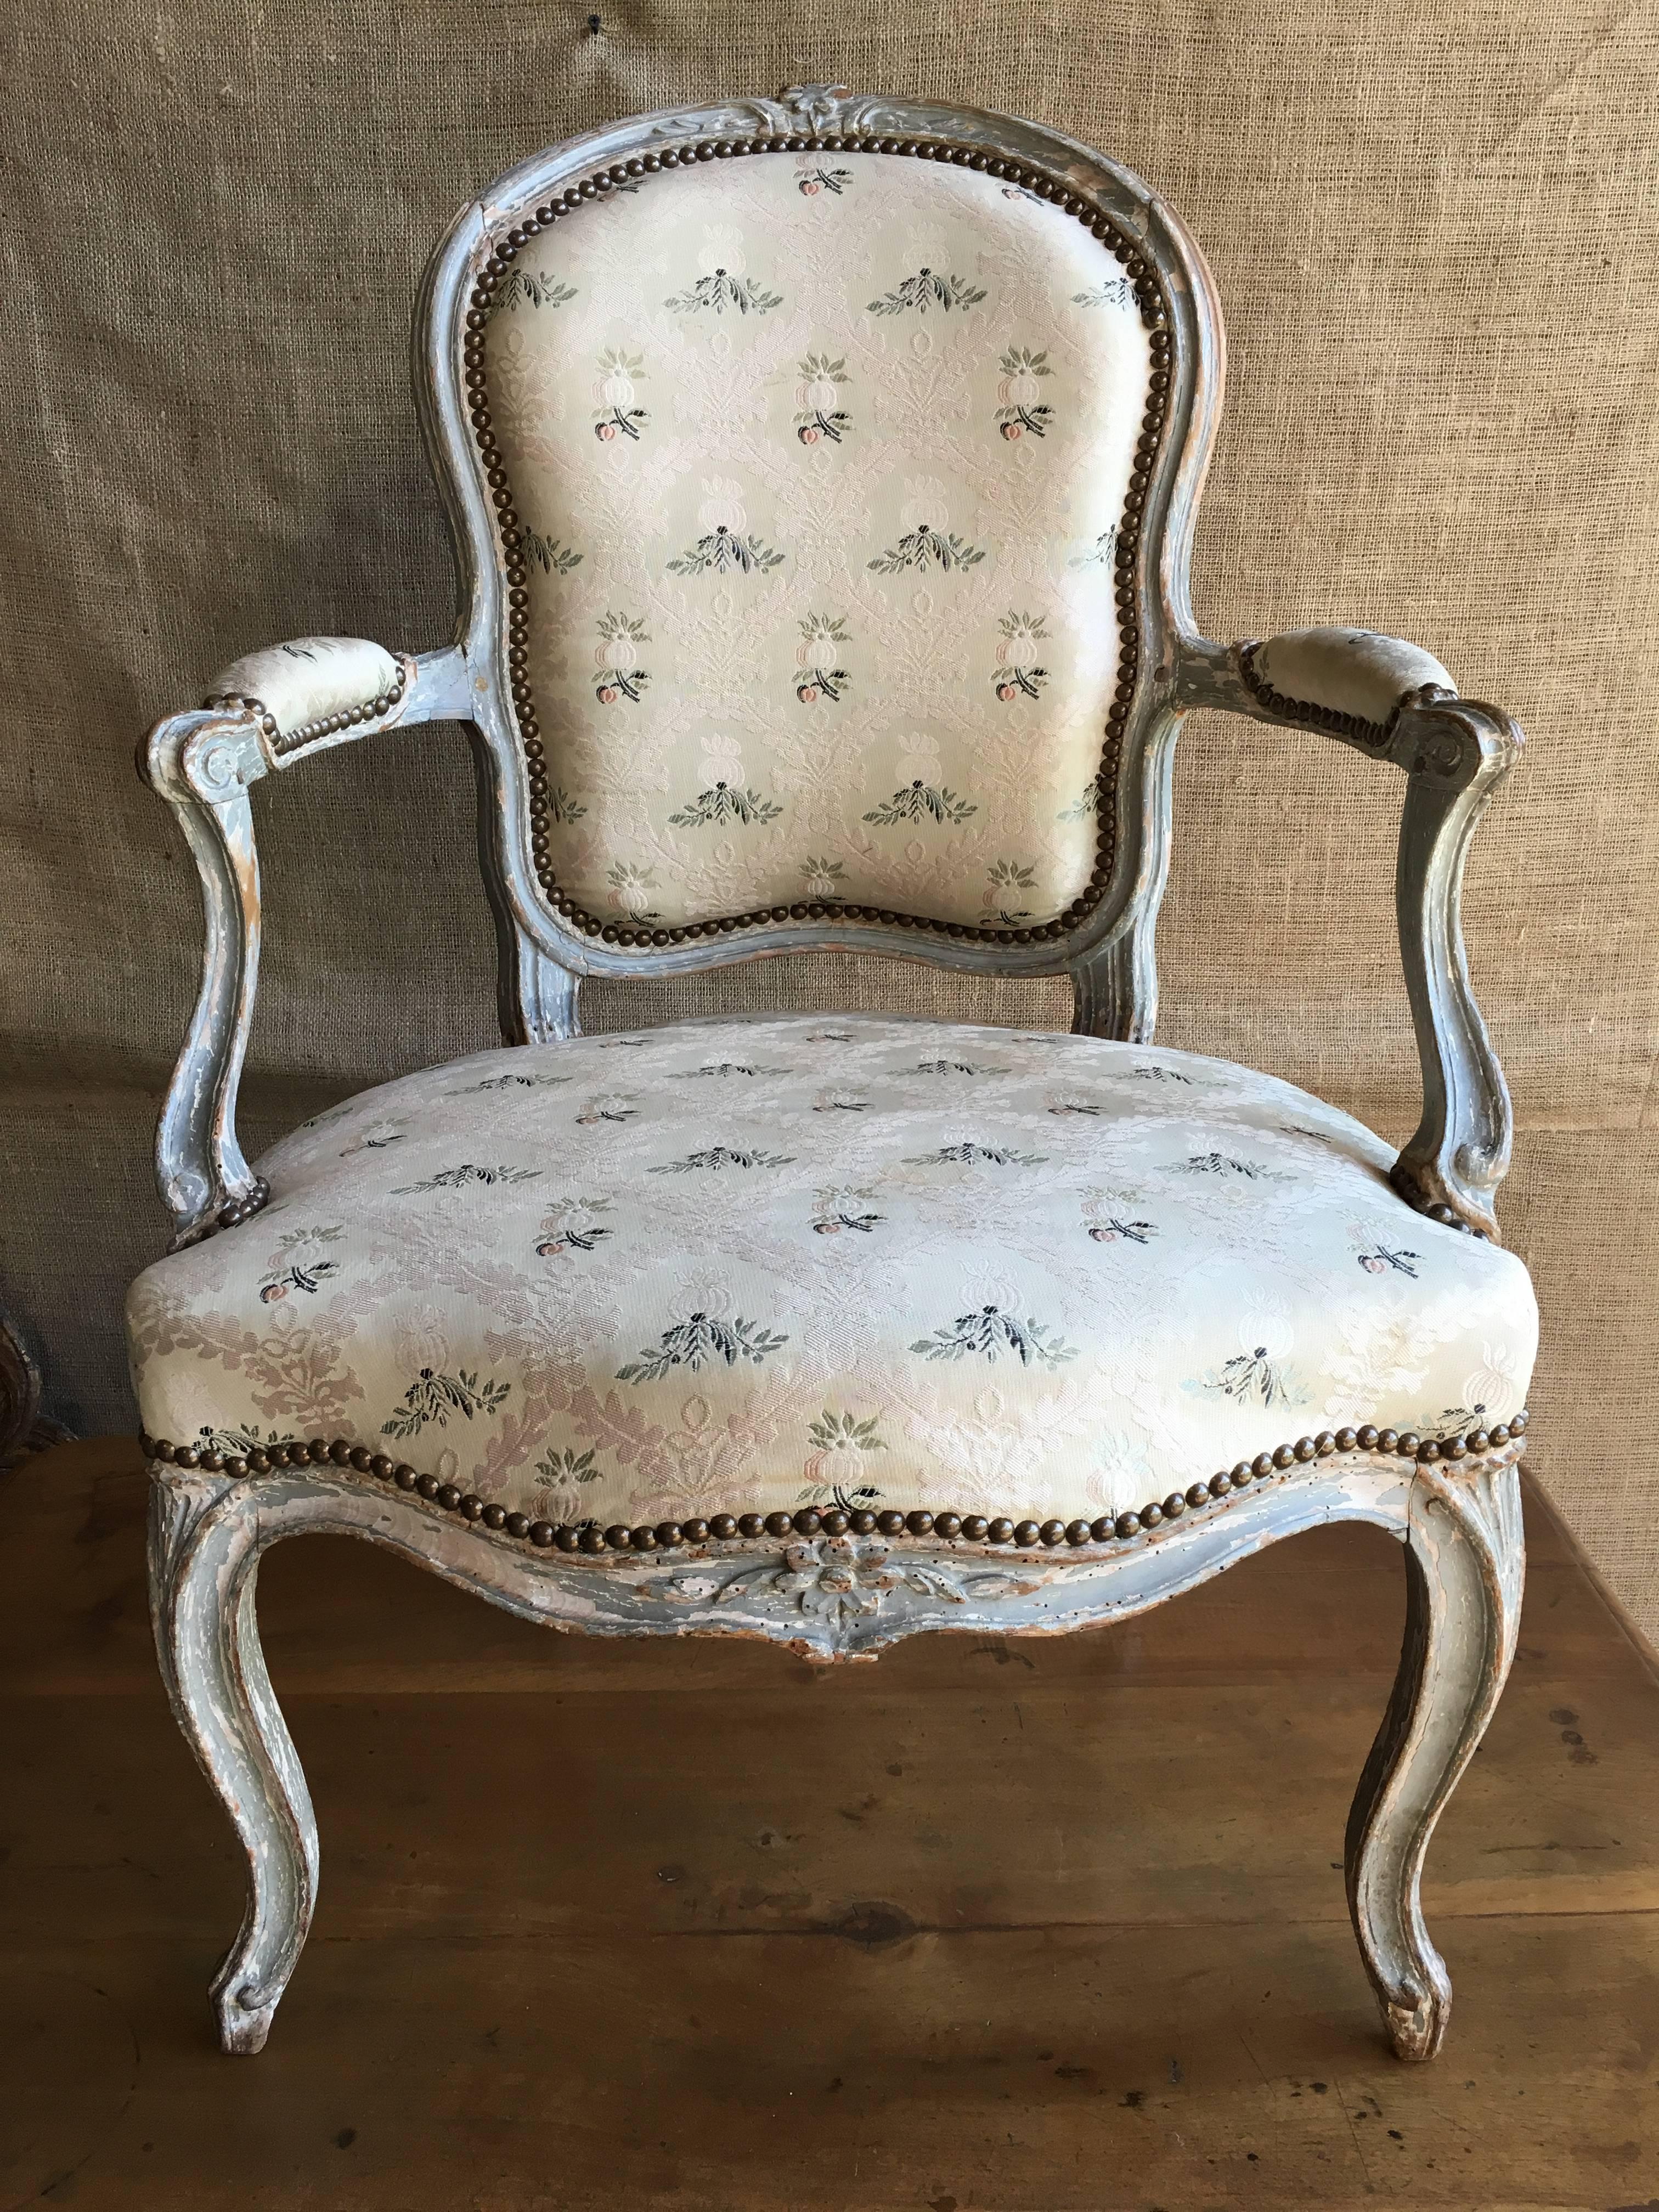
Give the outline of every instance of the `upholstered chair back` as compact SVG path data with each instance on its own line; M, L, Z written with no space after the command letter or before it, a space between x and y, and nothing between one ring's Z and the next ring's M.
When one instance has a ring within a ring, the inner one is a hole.
M665 118L618 158L523 179L523 202L480 210L455 301L468 426L493 512L514 733L522 750L530 877L563 928L610 945L670 945L840 918L991 947L1054 941L1097 917L1113 883L1126 737L1142 660L1147 490L1170 411L1167 303L1121 173L1056 140L1051 165L1024 164L964 142L798 129L735 140L689 135L696 118ZM1073 189L1085 164L1099 190Z

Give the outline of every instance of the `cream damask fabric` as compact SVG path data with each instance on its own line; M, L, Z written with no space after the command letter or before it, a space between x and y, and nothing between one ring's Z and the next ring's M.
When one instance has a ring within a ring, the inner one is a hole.
M583 210L524 250L489 328L488 398L530 551L529 672L554 790L555 875L592 913L676 925L802 899L872 903L993 927L1053 919L1085 888L1095 855L1097 775L1119 653L1112 556L1151 371L1147 337L1120 264L1081 224L1021 189L956 167L844 153L753 157L653 177Z
M1285 1082L1207 1058L1080 1037L879 1017L728 1019L480 1054L377 1088L307 1123L260 1163L275 1195L264 1213L147 1270L130 1294L129 1334L143 1424L150 1434L237 1453L283 1439L345 1437L514 1508L556 1521L635 1522L783 1508L827 1499L1061 1518L1127 1510L1307 1432L1366 1421L1437 1435L1508 1417L1523 1407L1537 1341L1532 1285L1517 1258L1410 1212L1386 1182L1390 1150L1356 1121Z
M1402 640L1362 629L1322 627L1279 634L1258 644L1253 659L1255 677L1289 700L1322 706L1378 724L1387 723L1402 696L1428 684L1456 690L1444 665L1425 650Z
M240 659L221 672L210 688L210 698L236 696L260 701L285 737L325 716L357 708L392 690L399 683L398 664L386 648L367 639L309 635L258 650Z

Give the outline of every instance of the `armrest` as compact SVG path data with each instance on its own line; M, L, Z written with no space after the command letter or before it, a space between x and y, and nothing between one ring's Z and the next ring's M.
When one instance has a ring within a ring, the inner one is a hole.
M1464 857L1481 813L1519 756L1524 739L1517 725L1497 707L1459 697L1445 669L1430 654L1404 641L1360 630L1320 628L1224 647L1203 639L1186 640L1174 676L1177 705L1228 708L1264 721L1318 731L1401 769L1407 777L1396 867L1396 907L1402 963L1423 1073L1424 1116L1391 1170L1395 1189L1427 1217L1497 1239L1492 1195L1508 1169L1513 1133L1510 1094L1472 990L1460 922Z
M249 1167L235 1135L235 1103L257 986L261 891L248 791L253 781L320 750L392 727L438 719L464 719L471 712L468 667L459 648L419 657L395 656L368 641L307 638L247 656L216 678L207 708L166 718L153 727L139 751L139 772L173 810L201 875L205 931L201 988L158 1125L156 1147L157 1185L174 1224L173 1250L244 1219L265 1204L270 1190Z

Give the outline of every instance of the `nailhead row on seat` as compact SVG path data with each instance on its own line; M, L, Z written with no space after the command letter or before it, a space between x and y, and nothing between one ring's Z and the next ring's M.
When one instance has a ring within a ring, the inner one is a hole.
M556 1524L512 1511L346 1439L315 1439L234 1456L143 1436L142 1447L150 1461L240 1478L290 1465L348 1468L420 1495L447 1511L541 1547L592 1555L611 1552L647 1553L740 1539L846 1534L928 1537L1025 1550L1129 1540L1302 1464L1356 1450L1426 1464L1458 1462L1503 1448L1524 1435L1530 1416L1524 1409L1508 1422L1438 1440L1368 1425L1304 1437L1128 1513L1066 1522L910 1511L805 1508L788 1512L732 1514L641 1527Z
M221 1209L210 1226L209 1234L214 1229L227 1229L235 1226L261 1211L269 1203L271 1188L264 1177L257 1177L251 1189Z
M507 662L512 699L526 764L532 862L551 907L573 929L619 945L660 946L790 921L835 920L923 931L952 939L1023 945L1064 938L1085 920L1111 880L1116 850L1117 782L1122 740L1139 678L1140 647L1137 580L1143 512L1168 413L1172 380L1168 310L1153 268L1132 237L1093 202L1037 170L968 144L831 133L689 142L618 161L567 188L494 240L471 295L463 350L465 400L489 497L495 510L507 590ZM634 928L590 914L556 883L549 830L552 805L536 706L528 676L529 577L521 524L492 420L484 362L484 331L503 278L523 246L570 213L653 173L694 164L759 154L803 151L875 153L963 166L1029 191L1080 221L1123 265L1151 340L1148 393L1115 550L1115 600L1120 627L1120 659L1096 782L1097 819L1096 860L1085 889L1056 919L1029 927L988 927L858 905L804 902L671 927Z
M210 697L204 703L209 708L254 714L264 733L271 740L270 750L281 757L319 737L358 726L389 713L402 699L407 687L407 670L400 666L395 684L384 693L354 708L339 710L286 733L280 732L276 719L258 698L228 693Z

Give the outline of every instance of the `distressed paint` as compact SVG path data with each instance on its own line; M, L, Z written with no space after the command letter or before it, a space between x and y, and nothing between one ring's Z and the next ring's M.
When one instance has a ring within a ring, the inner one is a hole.
M181 1243L208 1231L222 1206L252 1194L255 1181L234 1139L234 1102L258 966L258 884L246 787L270 770L398 724L451 718L469 723L478 767L480 860L497 931L500 1018L508 1042L574 1035L580 976L671 975L787 951L864 950L989 975L1070 974L1081 1032L1149 1041L1156 1018L1155 926L1169 862L1170 757L1186 712L1215 707L1285 724L1243 681L1236 653L1195 631L1187 584L1191 535L1220 404L1225 349L1218 301L1197 245L1140 179L1063 134L1011 118L804 86L784 97L628 118L564 143L514 169L459 216L425 272L416 329L416 396L461 568L463 613L454 647L401 662L409 681L393 711L279 756L262 742L253 714L213 717L219 742L202 745L203 716L173 716L152 733L146 772L178 814L202 874L208 928L202 990L158 1135L158 1178ZM509 704L501 560L487 487L467 422L461 342L470 289L491 243L516 216L592 168L667 143L813 129L944 137L1032 165L1119 220L1155 268L1168 315L1171 382L1167 428L1146 490L1136 587L1141 638L1139 683L1121 754L1115 874L1100 902L1068 937L1030 945L963 941L872 923L787 921L668 948L611 947L569 930L545 902L532 862L526 772ZM1402 957L1424 1072L1425 1115L1395 1169L1396 1185L1412 1205L1494 1235L1491 1196L1509 1160L1510 1102L1469 985L1458 913L1464 852L1481 811L1518 752L1521 735L1506 715L1474 702L1440 700L1397 714L1384 757L1408 774L1396 880Z
M258 1184L235 1139L234 1103L257 981L260 892L248 792L258 778L326 747L435 718L468 724L478 772L480 859L497 930L502 1035L515 1042L574 1035L580 976L668 975L789 951L864 950L991 975L1070 974L1079 1032L1149 1040L1156 1013L1155 925L1169 862L1172 749L1187 712L1207 706L1285 724L1243 681L1237 654L1194 629L1187 586L1191 532L1220 404L1224 349L1218 299L1199 251L1176 219L1138 179L1060 132L1007 118L805 86L784 97L624 119L537 155L463 211L425 273L415 343L417 400L461 567L462 616L453 647L402 661L407 682L393 711L276 754L249 711L181 714L155 726L143 765L179 820L201 873L207 933L201 991L158 1131L158 1177L180 1245L210 1231L225 1206L257 1202ZM611 946L569 931L545 902L532 862L526 769L510 710L502 570L487 486L466 422L461 341L469 290L492 241L516 216L597 167L684 139L811 131L948 137L1028 164L1111 213L1156 269L1168 316L1171 383L1167 427L1146 492L1135 585L1142 649L1121 753L1113 879L1071 935L1038 945L988 944L871 924L788 921L662 949ZM258 1559L269 1544L304 1531L345 1532L384 1544L515 1613L574 1632L611 1635L739 1634L781 1643L823 1662L867 1658L911 1633L1044 1634L1131 1617L1297 1531L1338 1518L1375 1521L1407 1547L1411 1605L1398 1684L1357 1796L1349 1840L1349 1887L1362 1953L1398 2053L1428 2057L1443 2034L1450 1989L1422 1921L1418 1880L1432 1826L1486 1726L1511 1661L1522 1570L1514 1444L1450 1471L1355 1454L1322 1462L1130 1545L1031 1556L934 1540L717 1542L661 1559L541 1554L344 1472L283 1471L242 1480L155 1465L150 1568L158 1654L176 1713L238 1831L250 1861L250 1909L212 1987L224 2047L257 2051L301 1948L316 1896L318 1843L303 1778L263 1667L254 1607ZM1402 954L1424 1072L1424 1120L1394 1170L1401 1194L1421 1209L1492 1234L1491 1194L1508 1164L1510 1103L1470 988L1458 912L1463 856L1480 814L1519 751L1519 731L1497 709L1425 691L1401 705L1381 745L1360 745L1407 775L1396 884Z
M1375 1522L1407 1547L1411 1607L1399 1680L1356 1800L1349 1835L1350 1894L1363 1957L1400 2056L1431 2057L1444 2031L1450 1986L1422 1922L1418 1881L1433 1825L1488 1721L1512 1657L1522 1572L1516 1443L1449 1471L1358 1451L1288 1469L1282 1478L1134 1541L1034 1553L939 1539L732 1540L654 1556L569 1556L529 1547L349 1470L287 1470L245 1478L189 1472L152 1462L151 1584L158 1652L176 1717L232 1820L249 1859L250 1901L241 1931L210 1985L224 2048L257 2051L303 1945L316 1895L319 1845L304 1778L265 1674L254 1611L258 1559L271 1544L307 1532L352 1534L382 1545L522 1618L570 1632L609 1636L736 1635L781 1644L821 1664L869 1660L906 1636L941 1630L991 1638L1054 1634L1130 1619L1290 1535L1339 1520Z

